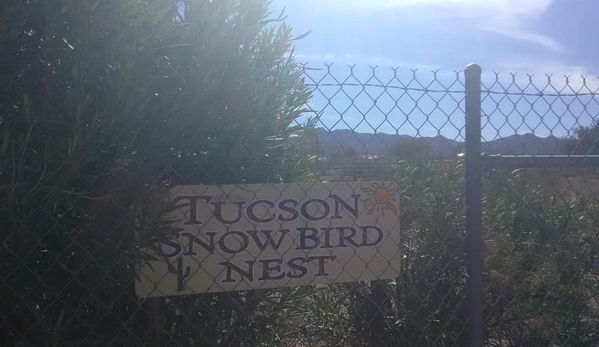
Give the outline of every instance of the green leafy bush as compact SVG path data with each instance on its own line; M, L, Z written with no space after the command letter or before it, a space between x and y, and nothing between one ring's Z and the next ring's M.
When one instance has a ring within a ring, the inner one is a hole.
M524 171L519 170L512 172L498 171L489 173L484 179L485 294L486 335L489 346L596 346L599 331L596 324L599 287L596 277L596 260L599 243L597 228L597 201L578 189L589 183L581 177L573 187L563 172ZM468 344L468 319L464 211L464 183L463 168L457 162L454 166L440 165L428 158L413 158L399 163L391 175L401 189L401 275L396 281L377 282L330 286L315 297L310 320L316 328L308 335L331 346L365 345L447 346ZM576 192L580 192L574 200L569 197Z
M305 289L196 296L167 299L138 300L134 294L135 264L139 264L138 249L172 233L173 229L160 216L173 207L160 202L168 195L168 185L291 181L305 178L305 157L290 150L289 135L300 128L297 122L310 95L290 54L295 39L289 27L267 13L269 0L180 1L176 0L42 1L4 1L0 6L0 46L4 48L0 63L0 81L3 91L0 101L0 190L0 227L2 231L0 305L2 324L0 345L19 341L42 345L166 346L171 345L268 345L285 338L293 303L303 296Z

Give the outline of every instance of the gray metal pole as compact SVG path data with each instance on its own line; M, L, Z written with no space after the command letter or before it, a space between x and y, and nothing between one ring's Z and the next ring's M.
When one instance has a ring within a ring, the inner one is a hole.
M482 226L482 202L481 127L481 67L475 64L469 64L465 70L465 158L466 192L466 232L468 261L467 265L468 281L469 326L470 342L470 347L482 347L484 343L484 324L483 309L484 299L483 276L483 249Z

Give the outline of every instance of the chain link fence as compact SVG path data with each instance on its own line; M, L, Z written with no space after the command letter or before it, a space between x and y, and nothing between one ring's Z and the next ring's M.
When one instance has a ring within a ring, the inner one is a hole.
M599 110L596 79L521 76L513 74L470 71L470 81L460 72L427 72L390 68L303 65L300 72L313 95L297 124L308 124L282 136L243 143L212 141L225 133L253 135L255 129L272 125L249 122L239 129L229 129L225 119L210 117L209 122L221 122L220 133L188 132L182 136L162 133L163 143L149 143L141 158L101 137L91 146L102 147L93 166L118 156L119 168L100 168L101 175L79 175L72 190L57 190L61 182L22 179L2 187L0 269L0 341L7 346L461 346L599 346L599 288L596 259L599 249L599 159L599 128L595 123ZM202 148L192 153L176 152L178 144L190 142L194 136L203 136ZM140 173L169 172L170 181L150 184L140 179ZM252 86L256 97L287 86ZM171 165L157 168L151 158L161 154ZM24 152L24 156L42 161L53 154ZM17 165L0 169L17 177L24 168ZM171 153L153 151L166 143L172 146ZM44 131L29 134L43 144ZM137 135L150 138L151 124ZM16 154L4 147L3 156L13 158ZM49 172L62 169L46 165L40 169ZM92 170L85 165L74 165L75 170Z

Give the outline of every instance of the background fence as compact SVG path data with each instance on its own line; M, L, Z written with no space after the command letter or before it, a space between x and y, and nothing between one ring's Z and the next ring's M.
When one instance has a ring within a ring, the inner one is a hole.
M76 190L53 190L55 182L20 180L24 184L3 186L2 217L0 336L2 345L41 346L461 346L599 346L599 288L596 259L599 249L599 176L596 172L599 129L594 123L599 112L596 79L538 77L486 72L470 66L467 79L462 72L421 72L396 69L304 65L301 72L314 97L305 105L309 113L296 121L310 125L281 138L257 140L270 154L293 153L293 160L272 161L256 157L257 150L240 143L230 144L212 142L215 133L162 134L164 142L175 146L199 135L207 139L198 153L172 153L171 184L254 183L285 181L328 182L391 180L396 183L400 193L400 251L396 259L402 270L397 280L366 282L142 299L136 297L133 287L139 237L158 240L143 233L146 228L160 228L164 206L136 206L123 199L104 199L107 193L125 195L143 190L149 200L161 196L159 190L131 188L118 180L107 186L98 184L100 175L79 175ZM135 155L100 139L97 164L109 156L121 155L128 174L164 170L148 162L154 147L145 149L150 156L137 160ZM250 133L263 125L258 122L231 129L224 118L211 118L222 132ZM286 86L257 86L251 88L261 94ZM34 160L53 154L25 151L23 155ZM40 184L47 188L31 201L28 194ZM31 133L39 143L44 143L44 131ZM6 166L18 176L23 167ZM133 227L135 217L143 222L141 227ZM56 199L60 194L71 196L72 200ZM6 159L16 154L4 149ZM84 166L73 166L78 170L92 170ZM101 175L114 174L107 167ZM44 170L60 170L47 165Z

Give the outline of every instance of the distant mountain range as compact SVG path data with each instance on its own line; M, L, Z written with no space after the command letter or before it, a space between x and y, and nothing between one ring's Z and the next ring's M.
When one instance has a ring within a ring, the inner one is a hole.
M393 146L399 146L410 143L421 142L427 143L430 149L435 155L443 157L453 156L464 148L464 143L441 136L431 137L414 137L406 135L396 135L380 133L358 133L351 130L336 130L330 131L320 128L317 131L318 142L317 146L320 152L327 155L337 154L350 151L360 155L380 155L385 153ZM532 155L553 154L560 154L562 139L552 136L543 138L530 134L522 134L496 139L482 143L482 151L491 154L528 154Z

